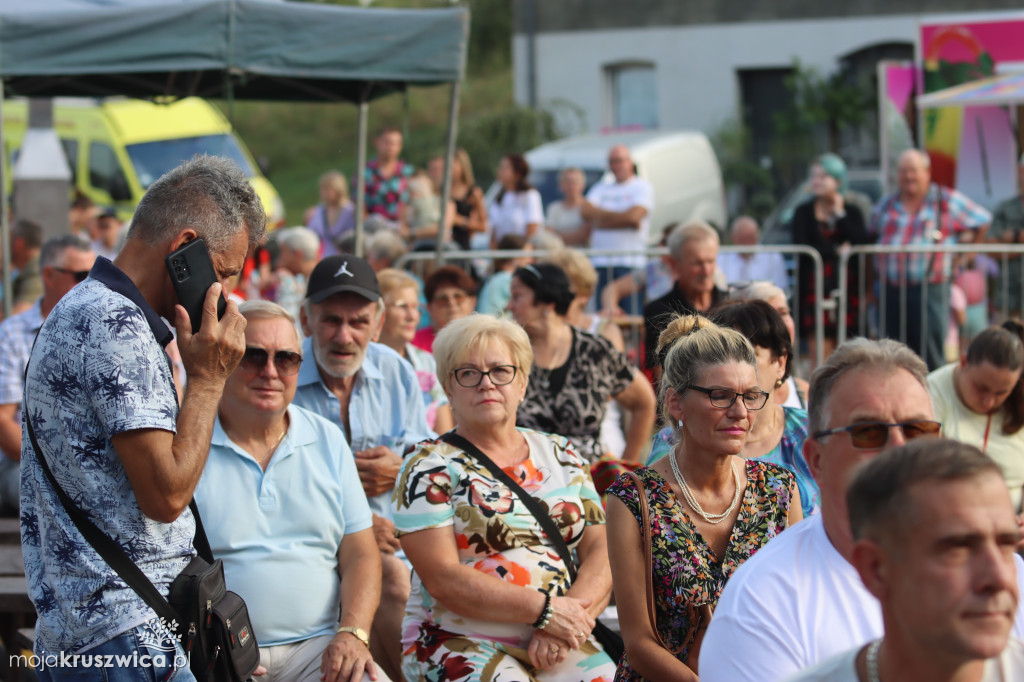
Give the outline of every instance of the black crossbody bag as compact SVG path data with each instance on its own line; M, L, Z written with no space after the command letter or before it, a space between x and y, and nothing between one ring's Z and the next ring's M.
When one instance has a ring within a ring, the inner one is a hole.
M164 622L181 641L193 675L202 682L243 682L251 678L259 664L259 649L245 603L239 595L226 589L222 560L214 559L194 498L189 504L197 524L193 545L198 553L170 586L170 597L166 599L118 544L97 527L74 503L56 480L39 445L26 408L24 416L30 440L40 464L69 516L83 536L96 551Z
M441 440L461 449L479 462L498 480L515 493L539 523L566 566L571 582L575 582L577 575L577 566L568 546L554 521L538 500L526 491L478 448L465 438L451 431L440 436ZM617 663L622 659L625 650L622 636L601 622L597 621L592 632L595 638L602 646L605 652Z

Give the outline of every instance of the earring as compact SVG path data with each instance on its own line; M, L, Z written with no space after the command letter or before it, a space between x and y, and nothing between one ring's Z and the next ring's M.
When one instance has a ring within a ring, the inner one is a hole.
M785 383L783 379L779 378L775 383L775 388L777 389L779 388Z
M681 429L682 427L683 429L683 424L684 424L682 419L679 419L677 422L677 427Z

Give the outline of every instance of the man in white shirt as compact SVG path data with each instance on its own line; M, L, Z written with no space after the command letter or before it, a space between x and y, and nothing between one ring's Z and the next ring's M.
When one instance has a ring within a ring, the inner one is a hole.
M813 375L809 394L808 437L804 444L804 456L820 488L821 513L794 526L769 543L735 572L721 596L700 651L701 682L774 682L882 635L883 623L879 602L863 585L852 562L854 543L845 500L846 488L857 466L875 457L885 447L898 446L915 437L938 433L927 385L927 366L909 347L892 340L873 341L859 338L843 343ZM1014 636L1021 637L1024 616L1018 608ZM1024 573L1024 562L1016 560L1018 575Z
M750 252L748 253L722 253L719 257L718 266L728 283L760 281L770 281L788 294L790 287L784 258L780 252ZM736 218L732 223L730 229L730 241L733 246L752 247L760 246L760 231L757 221L752 217L744 215Z
M932 682L1003 682L1024 679L1024 642L1009 638L1019 599L1014 550L1021 537L999 465L975 447L953 440L921 440L888 451L859 469L846 496L854 539L852 560L867 590L880 601L885 632L884 637L831 658L792 678L790 682L858 682L862 680L928 680Z
M609 150L608 164L615 181L605 181L597 183L590 189L580 210L581 218L591 226L591 248L595 250L609 250L621 253L646 249L648 244L649 216L654 204L653 188L647 181L637 176L628 148L623 145L615 145ZM645 265L646 259L641 255L624 255L600 255L592 257L592 263L598 271L599 278L597 291L598 301L605 285ZM638 310L627 310L634 314Z

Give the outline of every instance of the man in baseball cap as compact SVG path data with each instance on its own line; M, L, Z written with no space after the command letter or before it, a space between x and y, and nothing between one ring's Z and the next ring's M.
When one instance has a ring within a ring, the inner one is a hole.
M402 455L419 441L436 437L429 428L418 380L412 366L387 346L372 342L384 321L385 308L375 272L365 260L346 254L335 254L320 261L310 275L299 321L306 336L294 403L312 411L340 426L346 435L354 455L361 482L374 515L374 531L382 556L383 577L381 601L370 636L372 656L391 679L401 679L401 622L411 587L410 572L394 535L390 499L402 461Z

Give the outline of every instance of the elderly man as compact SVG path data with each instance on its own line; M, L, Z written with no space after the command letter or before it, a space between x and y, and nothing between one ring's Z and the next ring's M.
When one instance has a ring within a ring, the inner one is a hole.
M35 648L39 657L80 652L117 656L140 669L159 654L165 660L183 656L180 643L162 626L152 610L97 553L73 523L39 462L44 458L55 479L86 516L117 541L162 594L194 556L195 521L188 507L207 459L216 409L226 380L243 355L245 321L230 301L221 319L216 318L217 299L232 277L241 271L247 251L264 233L266 215L245 174L231 161L217 157L195 157L156 180L140 201L125 245L115 262L98 258L87 279L61 299L43 324L29 360L23 409L42 452L25 438L21 458L21 531L28 590L38 614ZM198 237L207 243L217 281L208 288L199 332L193 335L188 313L180 306L164 261L169 254ZM178 348L189 380L179 405L165 348L173 335L162 318L175 320ZM187 668L174 671L173 664L164 669L137 670L109 669L107 679L137 679L141 673L156 679L194 680ZM41 680L54 679L50 670L40 670Z
M926 153L911 148L899 155L899 191L881 200L872 214L871 229L878 237L878 244L884 246L929 246L953 243L966 231L976 231L970 240L981 241L991 219L989 212L956 190L931 183L930 160ZM877 267L881 280L884 311L884 335L902 340L922 356L932 371L945 364L943 344L949 325L951 259L941 254L918 253L878 256Z
M995 208L987 241L997 244L1024 244L1024 154L1019 158L1017 171L1020 193L999 203ZM1020 254L1008 254L1003 261L1001 257L998 262L1006 265L1001 274L1001 280L998 286L994 287L994 308L998 316L1020 319L1024 313L1024 303L1022 299L1021 284L1024 271ZM1003 282L1009 284L1004 287Z
M903 445L907 440L938 434L940 424L934 420L927 384L927 369L922 359L901 343L886 339L875 341L859 338L843 343L813 375L809 395L808 437L804 445L804 456L820 488L821 511L778 537L739 568L726 586L702 645L700 674L703 682L774 682L881 635L883 623L878 602L861 582L852 563L854 542L846 504L845 492L857 466L877 456L883 448ZM1018 612L1015 634L1024 633L1024 615ZM1024 572L1024 562L1018 561L1018 572Z
M890 450L864 466L855 477L847 495L854 541L852 561L868 591L880 601L885 637L844 652L792 678L792 682L853 682L868 680L927 680L935 682L1005 682L1024 679L1024 643L1009 637L1019 599L1013 548L1021 537L998 465L975 447L950 440L918 442Z
M308 280L317 263L321 244L320 236L311 229L301 226L279 229L276 234L279 251L276 263L276 271L277 285L275 295L275 302L285 309L297 322L301 305L305 297Z
M295 403L312 411L341 427L354 453L359 476L373 513L374 532L381 555L383 576L381 602L371 631L371 649L374 659L392 679L400 679L401 646L401 622L411 587L410 569L397 552L400 548L392 524L391 496L404 453L416 443L436 435L427 427L426 414L419 383L413 367L387 346L371 342L383 323L384 305L376 275L367 261L340 253L322 260L311 273L300 320L306 335Z
M673 289L669 293L645 306L643 313L645 332L646 365L655 369L662 364L655 351L660 333L671 319L680 314L704 313L726 297L726 293L715 286L715 275L719 244L718 233L711 227L702 221L693 221L677 227L668 235L667 244L676 279Z
M591 248L597 250L608 250L620 253L645 249L648 243L649 217L654 205L653 187L647 181L637 176L628 148L623 145L615 145L608 151L608 167L614 179L596 183L589 191L580 209L581 218L591 228ZM645 265L645 257L630 255L598 255L592 257L592 262L599 274L597 293L599 298L602 291L607 284Z
M302 356L294 318L280 306L266 301L248 301L238 308L247 321L245 332L246 350L238 367L227 380L214 427L208 461L195 493L213 553L223 560L227 583L245 599L259 644L261 664L269 671L263 682L345 682L379 678L369 650L369 631L379 600L381 579L380 556L372 531L372 515L359 482L352 453L337 425L293 403Z
M787 293L790 288L784 257L779 253L755 252L741 253L724 253L719 256L718 266L728 283L738 282L770 281ZM735 218L730 227L730 241L732 245L743 247L755 247L760 245L760 229L756 220L746 215Z
M20 485L19 463L22 443L21 406L24 388L23 380L32 345L39 329L58 301L76 285L87 277L96 259L87 240L76 236L68 235L49 239L43 244L40 255L40 268L43 285L43 295L27 310L0 323L0 400L0 500L0 513L15 513L19 507Z

